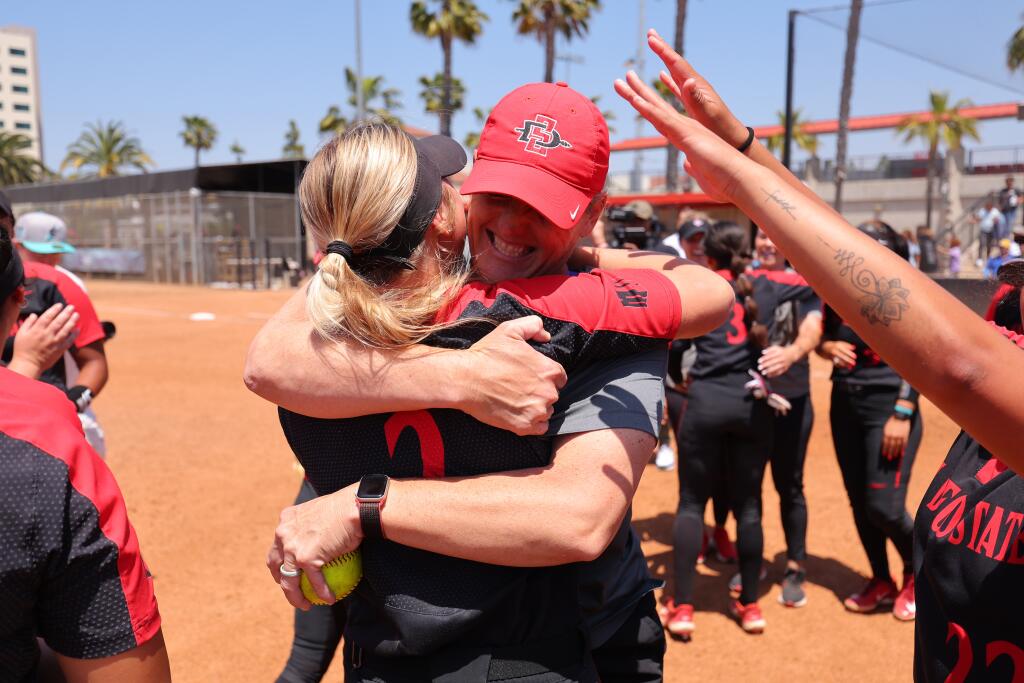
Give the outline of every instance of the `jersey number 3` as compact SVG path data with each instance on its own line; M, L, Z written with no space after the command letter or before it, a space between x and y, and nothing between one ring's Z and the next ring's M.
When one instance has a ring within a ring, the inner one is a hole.
M726 334L727 342L732 345L738 345L744 343L747 338L747 329L744 321L745 313L745 309L741 303L735 302L732 310L732 314Z
M406 428L410 428L416 433L419 443L423 469L422 476L428 478L440 478L444 476L445 469L444 462L444 446L439 429L432 415L427 411L418 411L394 413L385 423L384 428L389 457L393 458L399 437Z

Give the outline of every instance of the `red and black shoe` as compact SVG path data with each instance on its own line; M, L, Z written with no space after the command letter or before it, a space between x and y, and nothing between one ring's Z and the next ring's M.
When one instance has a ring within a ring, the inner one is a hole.
M665 622L665 628L671 635L675 636L684 641L689 641L692 637L695 627L693 618L694 610L693 605L689 604L676 605L670 600L665 607L667 614L667 618Z
M889 578L872 578L861 591L846 598L843 603L845 608L850 611L860 613L872 612L879 608L893 605L897 595L897 588L894 582Z
M757 602L750 603L744 606L738 600L731 602L730 612L739 622L744 631L751 634L762 634L766 626L766 621Z
M904 581L903 586L899 593L896 597L893 608L893 616L900 621L915 621L916 615L915 582L913 573L909 573L904 576Z

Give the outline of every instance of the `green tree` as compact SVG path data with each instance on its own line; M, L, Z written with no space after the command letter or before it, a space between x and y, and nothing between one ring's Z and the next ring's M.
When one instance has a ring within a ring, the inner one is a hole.
M300 132L295 120L289 120L289 127L285 134L285 144L281 150L285 158L296 159L300 159L305 157L304 145L300 144Z
M194 149L194 166L198 168L200 159L200 152L211 149L215 143L218 133L214 124L204 117L194 115L181 117L185 127L179 134L186 146Z
M443 110L443 100L446 80L443 73L438 73L430 78L424 76L420 77L419 82L422 87L420 97L424 102L426 112L432 114L440 114ZM445 110L453 114L463 109L465 89L461 79L453 77L451 81L449 109Z
M121 168L130 167L144 172L155 163L143 150L139 139L128 134L122 121L98 121L94 124L88 124L77 140L71 144L59 170L71 167L77 176L83 167L95 167L84 175L88 177L109 177L121 175Z
M236 158L236 163L241 164L244 156L246 152L245 148L241 146L239 142L235 140L230 147L229 150Z
M321 134L341 134L349 127L349 121L342 114L340 108L336 105L331 105L323 118L319 122L318 129Z
M24 135L0 132L0 186L38 182L47 172L42 162L26 153L32 144L31 139Z
M363 77L361 86L365 111L371 117L379 119L395 125L401 125L401 119L394 111L402 108L399 90L394 88L384 88L384 76ZM355 116L350 119L343 115L341 108L337 105L331 105L319 122L318 127L320 134L340 134L355 122ZM346 90L348 94L346 102L355 110L358 105L358 78L353 70L346 66L345 73Z
M418 0L410 6L410 19L413 31L431 39L438 38L441 44L443 55L443 72L444 84L439 115L440 134L451 135L452 89L452 51L453 41L459 40L472 45L483 30L483 23L490 18L477 7L476 3L471 0ZM434 12L428 9L428 2L438 7Z
M467 133L463 141L463 145L470 150L474 150L478 147L480 140L480 133L490 113L490 109L485 109L478 107L474 107L473 113L476 125L480 130L474 131Z
M897 126L896 133L904 136L904 143L911 143L917 140L923 141L928 146L928 160L926 190L926 218L925 223L930 229L931 223L934 185L937 157L941 146L949 150L956 150L960 148L965 137L980 140L977 130L977 119L960 115L960 110L973 104L969 99L962 99L951 105L948 92L936 91L932 90L929 95L930 107L928 116L909 116Z
M793 141L797 147L807 152L813 157L817 155L819 144L817 136L805 133L803 126L806 122L802 116L802 109L794 109L793 114ZM764 144L768 150L777 155L781 155L784 144L784 131L768 137ZM780 110L776 114L779 125L785 128L786 120L785 113Z
M860 19L863 6L863 0L852 0L847 27L847 38L840 98L835 166L835 185L834 208L838 213L842 213L842 191L846 173L847 143L849 121L857 43L859 38Z
M1011 37L1007 47L1007 67L1012 72L1018 70L1024 69L1024 25L1021 25L1014 33Z
M560 33L568 43L574 37L584 37L589 29L589 21L593 12L600 9L600 0L519 0L519 4L512 16L519 34L535 36L545 49L544 81L553 82L556 57L556 37Z

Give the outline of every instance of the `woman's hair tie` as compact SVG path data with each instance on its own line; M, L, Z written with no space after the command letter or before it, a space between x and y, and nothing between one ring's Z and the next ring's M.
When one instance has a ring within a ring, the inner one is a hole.
M340 240L335 240L328 243L324 254L337 254L347 261L351 261L353 254L353 248L347 243Z

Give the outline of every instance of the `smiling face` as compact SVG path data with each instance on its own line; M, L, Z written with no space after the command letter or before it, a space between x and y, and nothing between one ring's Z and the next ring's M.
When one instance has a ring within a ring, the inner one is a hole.
M559 228L526 203L509 196L486 193L473 194L469 213L468 230L476 271L482 279L491 282L565 272L567 259L583 234L588 234L604 202L595 202L598 206L595 216L594 201L575 226L568 230Z
M755 252L761 268L768 270L780 270L785 268L785 260L772 241L763 231L759 229L755 237Z

